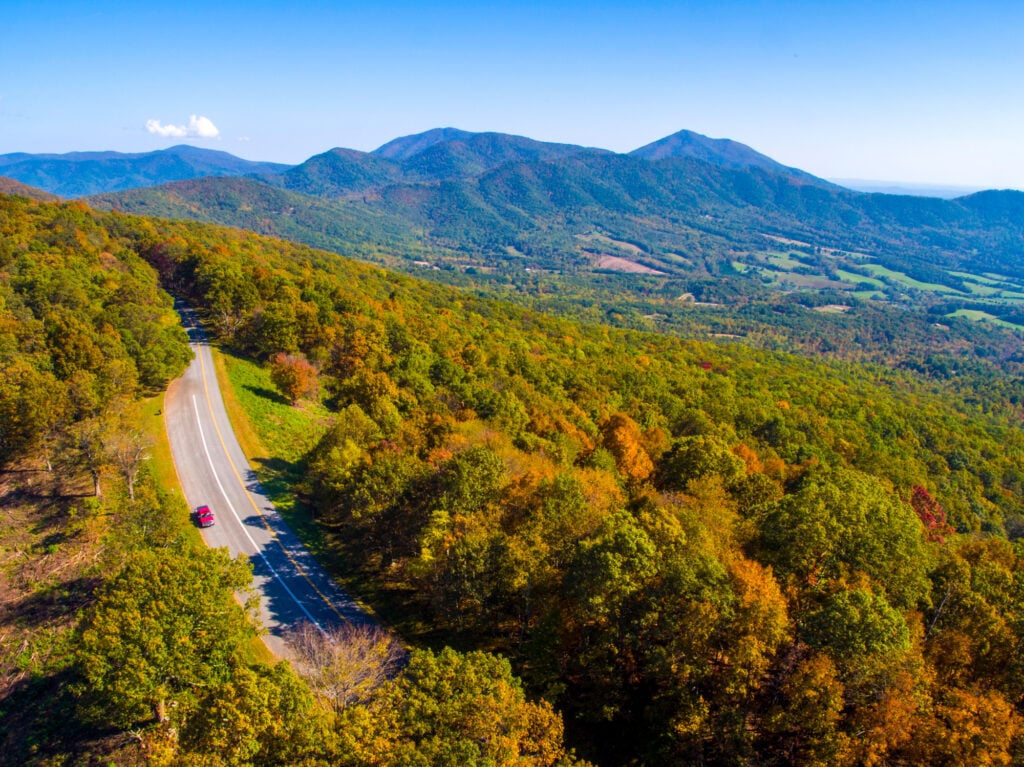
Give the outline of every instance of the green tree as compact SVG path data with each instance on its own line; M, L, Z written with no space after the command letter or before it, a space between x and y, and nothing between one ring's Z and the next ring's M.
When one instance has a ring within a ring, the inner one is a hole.
M810 655L797 663L792 673L783 680L773 705L765 718L759 750L760 754L776 756L778 763L803 767L826 767L841 763L849 737L840 730L844 700L844 690L832 661L825 655Z
M761 557L775 568L780 577L793 576L805 585L820 585L859 572L867 574L884 589L889 602L899 608L911 608L928 597L929 585L926 577L927 557L924 550L922 526L913 511L875 479L866 474L846 469L834 469L809 473L794 493L763 509L757 519Z
M77 658L86 694L98 703L105 719L124 727L153 715L159 722L167 718L168 702L192 695L212 685L223 684L231 677L232 660L241 645L255 634L252 625L232 595L249 587L252 570L240 560L231 560L225 550L142 550L131 555L119 573L103 587L95 604L82 622Z
M176 756L172 762L177 767L283 767L299 764L309 767L332 764L336 749L336 738L330 728L330 719L317 705L308 689L285 662L272 667L233 665L227 682L201 690L194 707L181 728Z
M506 659L481 652L461 654L447 648L436 654L428 650L414 652L406 669L364 708L347 709L340 726L348 762L375 767L485 767L567 765L574 762L564 749L562 721L547 702L529 702Z
M725 443L716 437L708 434L681 438L662 459L658 472L659 481L663 487L679 490L684 490L688 481L708 476L719 476L727 487L735 483L746 475L746 466L743 459L734 454Z
M908 628L902 616L890 606L882 594L873 594L867 589L841 589L826 599L823 605L806 616L804 632L809 643L814 647L828 651L842 665L863 665L865 656L897 652L910 649L910 637Z

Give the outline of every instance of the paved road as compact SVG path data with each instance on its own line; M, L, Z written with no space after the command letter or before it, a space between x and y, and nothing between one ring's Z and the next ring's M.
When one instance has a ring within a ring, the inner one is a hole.
M216 517L215 525L201 532L210 547L227 547L233 556L245 556L253 563L255 587L260 595L260 618L266 630L264 641L279 658L291 656L283 637L288 628L307 620L325 629L346 621L365 623L373 620L329 578L293 534L264 495L237 442L225 410L215 374L210 350L193 311L178 307L196 356L184 375L171 384L165 397L165 421L176 469L189 506L209 505Z

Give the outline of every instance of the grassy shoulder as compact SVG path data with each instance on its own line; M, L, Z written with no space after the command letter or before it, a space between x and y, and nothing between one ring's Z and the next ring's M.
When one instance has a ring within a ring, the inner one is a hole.
M190 522L190 509L184 497L173 459L163 416L164 404L164 393L144 400L141 404L139 414L140 427L144 429L149 441L149 466L159 487L163 488L167 494L168 504L173 509L175 525L191 543L198 544L203 542L198 531Z
M251 360L214 348L213 352L214 364L224 404L237 439L252 468L256 471L264 488L278 509L293 527L301 524L302 515L293 514L296 500L292 487L299 477L299 462L320 437L330 417L329 411L320 403L304 403L299 407L293 407L278 393L270 379L269 371ZM300 533L305 538L309 531Z
M371 613L377 614L409 642L433 636L434 628L419 620L420 616L408 607L414 602L395 589L381 589L379 581L357 569L345 558L341 544L332 537L331 531L317 524L311 511L296 494L297 484L301 478L301 459L321 438L333 414L320 402L304 402L297 406L290 405L275 389L268 369L247 358L213 346L214 366L227 413L244 454L259 478L262 486L283 518L321 565Z

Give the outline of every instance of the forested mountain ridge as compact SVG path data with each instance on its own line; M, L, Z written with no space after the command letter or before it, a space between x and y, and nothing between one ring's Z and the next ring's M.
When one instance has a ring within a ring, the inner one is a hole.
M230 753L242 763L387 764L426 747L438 756L490 743L486 722L470 717L475 729L449 728L485 700L518 728L505 739L528 764L556 764L564 755L552 704L564 714L570 744L602 764L1005 763L1020 745L1024 677L1014 653L1022 638L1024 564L1016 538L1024 528L1020 382L1003 376L976 387L873 366L838 364L568 321L395 274L312 249L233 230L5 198L0 260L14 276L5 295L4 350L15 357L36 335L24 302L82 302L34 274L57 253L86 251L99 264L149 262L165 287L196 305L221 343L259 364L313 368L319 385L277 397L262 384L250 387L276 424L267 444L282 443L280 411L308 415L305 454L269 464L302 497L323 542L355 570L414 643L502 650L539 702L530 703L504 663L478 653L425 652L395 684L332 715L319 708L292 676L232 661L230 647L211 646L211 665L190 666L190 676L149 686L118 675L118 653L133 646L132 633L112 632L124 609L149 609L148 588L171 587L186 595L199 586L184 574L215 566L226 594L238 574L224 562L178 563L164 544L130 557L84 615L75 663L59 672L78 675L95 721L121 726L167 693L182 737L169 753L181 763ZM29 431L20 456L44 448L43 433ZM156 747L166 729L151 723L141 732ZM226 618L232 643L246 634L234 617ZM115 682L131 695L98 694ZM5 378L0 400L8 405L12 381Z
M98 207L230 224L292 240L571 314L587 311L609 322L687 334L725 334L812 353L866 355L879 361L919 364L925 356L963 350L1002 363L1014 356L1018 341L995 330L996 324L1024 327L1024 192L992 191L950 200L856 193L796 174L741 146L692 136L672 137L701 149L700 157L675 156L672 141L655 160L494 134L472 134L446 129L400 139L372 154L334 149L274 178L198 180L92 198ZM913 326L914 344L902 343L905 325ZM961 318L990 320L971 330ZM287 197L269 190L268 183L297 194Z
M851 192L777 162L737 142L682 131L626 155L496 133L473 133L447 128L397 139L370 153L336 148L289 169L262 167L222 154L182 146L140 157L137 161L191 162L193 167L172 178L188 179L203 175L259 175L265 183L308 196L332 199L349 207L344 219L365 218L370 228L386 218L391 228L413 228L420 241L419 252L439 247L438 266L498 272L519 280L525 268L565 272L622 271L658 277L682 293L698 291L708 277L733 281L741 294L753 296L764 290L839 291L851 303L890 298L889 291L953 312L985 312L1013 323L1024 289L1024 244L1019 213L1024 193L991 191L953 201ZM286 220L298 209L318 206L309 199L286 207L262 206L254 184L250 214L264 231L274 228L307 243L344 252L345 242L317 231L331 225L326 211L299 214L308 224L296 226ZM184 212L166 198L182 196L182 187L94 198L93 203L105 207L180 215ZM214 179L186 186L188 215L231 224L232 213L207 200L224 183ZM786 255L794 248L811 257L796 266ZM4 167L17 168L27 157L9 154ZM43 180L8 174L55 192ZM121 162L99 152L90 162ZM61 155L69 169L82 157ZM443 252L453 248L465 252L459 259ZM164 178L158 175L139 183L150 185ZM398 253L395 260L423 260ZM76 184L88 175L77 169Z
M74 152L63 154L41 154L15 153L0 155L0 174L64 197L77 197L92 194L117 191L199 177L278 173L289 168L284 164L243 160L226 152L179 145L163 150L145 153L97 152Z
M373 150L373 154L393 160L404 160L436 144L451 141L463 141L471 138L476 134L463 130L449 127L433 129L420 133L397 138L390 141Z
M106 422L141 391L158 389L183 370L190 354L169 298L159 290L152 268L120 243L105 227L96 224L93 212L80 203L41 207L22 197L0 196L0 425L0 467L41 450L49 454L74 454L88 465Z
M221 341L262 361L304 357L319 367L320 396L336 417L316 432L311 451L285 470L325 538L377 588L403 596L406 626L465 645L504 649L534 691L565 712L571 743L603 764L868 763L1006 762L1021 732L1021 676L1013 651L1020 639L1022 563L1014 537L1022 526L1020 384L1009 379L969 392L879 367L824 364L783 355L574 323L392 274L295 245L213 227L108 214L100 218L157 268L165 285L201 307Z

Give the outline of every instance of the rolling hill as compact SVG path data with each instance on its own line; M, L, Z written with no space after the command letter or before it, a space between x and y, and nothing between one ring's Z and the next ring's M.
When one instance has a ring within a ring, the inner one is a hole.
M261 182L309 197L351 201L354 217L376 214L423 232L429 242L476 251L488 266L499 267L511 250L534 255L535 268L563 268L593 261L578 240L596 232L611 240L629 242L636 261L665 274L723 273L722 264L769 251L765 236L802 243L811 248L857 253L919 281L940 284L969 295L952 271L993 272L1014 279L1024 279L1024 231L1019 213L1024 192L986 192L955 200L856 193L783 166L738 143L682 132L626 155L499 134L471 134L445 129L392 141L371 154L335 148L281 174L262 176ZM95 204L127 210L152 209L158 198L173 196L192 211L190 216L239 225L217 205L209 206L203 197L215 197L226 182L209 179L189 186L94 198ZM275 221L283 214L276 207L262 208L258 198L247 206L254 216ZM289 210L315 204L293 197ZM841 268L858 268L857 259L842 259ZM175 216L174 206L163 205L163 213Z
M53 652L0 708L15 724L4 744L18 763L62 763L94 731L162 739L182 763L214 762L223 750L207 711L285 764L362 763L351 754L422 754L420 720L400 715L407 700L464 728L468 711L483 710L502 728L500 746L549 755L541 764L566 764L562 739L599 765L838 763L837 754L851 753L850 763L1010 764L1024 726L1021 665L1024 492L1021 377L991 375L973 358L929 356L914 370L799 358L779 352L575 322L243 231L0 196L0 353L0 401L9 460L42 456L76 411L100 429L94 410L121 385L160 385L183 361L184 337L158 284L197 307L221 348L229 384L267 449L256 479L296 502L288 512L374 608L418 647L404 675L342 708L315 705L286 668L270 673L241 665L241 623L205 623L212 652L191 653L181 605L212 604L222 616L239 585L159 531L165 510L144 497L136 507L114 493L60 513L69 535L27 540L47 556L77 545L81 518L147 546L96 590L96 602L62 619L73 665ZM843 232L888 244L903 220L966 238L1006 228L1022 199L1005 193L986 193L949 207L908 203L856 208L859 199L766 172L718 168L695 158L647 160L583 152L555 161L507 162L473 178L395 183L344 199L309 197L248 178L199 179L132 193L141 205L316 232L379 259L415 248L459 275L455 265L493 257L517 214L537 252L506 253L506 263L551 263L561 242L573 244L551 281L522 282L522 293L554 287L579 308L585 279L603 303L615 300L598 255L676 272L619 275L657 296L704 270L712 284L763 284L769 270L799 278L883 282L881 258L804 243L749 227L756 215L777 222L799 202L816 226L859 213ZM192 683L151 691L136 686L154 636L171 636L177 652L202 660ZM835 303L748 302L778 315L775 327L797 331L832 322ZM276 393L275 366L305 361L321 383L298 408ZM219 582L209 601L156 599L151 572L181 574L190 595ZM913 344L922 324L906 321L893 300L877 303L891 333ZM864 314L851 315L831 342L874 343ZM1011 291L993 275L948 272L982 296ZM824 298L842 290L779 285L777 295ZM92 443L75 430L67 448L83 468ZM675 263L654 237L692 238ZM615 239L593 222L634 227L643 238ZM165 700L181 738L166 739L159 718ZM739 243L761 239L762 273ZM490 729L477 728L464 749L497 741ZM157 632L119 632L141 614ZM67 724L79 740L53 738L51 724ZM983 746L960 743L960 734L989 732ZM69 592L59 585L51 606L64 610ZM24 649L2 655L20 672ZM482 245L455 239L461 226ZM524 723L510 742L506 721ZM492 696L480 679L503 683Z
M115 248L146 257L167 287L200 309L225 350L228 376L269 449L258 479L303 499L291 511L387 619L416 645L498 649L523 676L523 688L564 712L568 742L600 765L793 764L795 748L824 733L838 748L860 747L870 726L872 756L893 764L965 764L955 734L989 728L988 762L1008 765L1022 721L1019 695L1024 678L1016 653L1023 637L1020 550L1008 539L1024 532L1020 380L974 378L968 387L874 366L828 363L727 344L713 344L572 322L395 274L293 244L200 224L101 214L69 205L41 211L43 242L91 242L84 234L103 226ZM274 392L274 377L262 362L302 354L318 363L322 393L297 409ZM14 263L24 276L12 281L30 297L40 293L27 246ZM336 731L356 738L376 716L341 720ZM436 686L447 698L459 671ZM402 729L381 718L381 734Z

